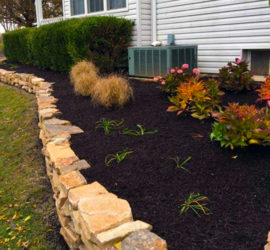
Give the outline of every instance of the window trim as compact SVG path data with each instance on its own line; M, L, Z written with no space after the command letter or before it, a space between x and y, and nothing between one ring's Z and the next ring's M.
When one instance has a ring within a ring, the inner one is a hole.
M129 10L129 0L125 0L126 2L126 7L122 8L114 9L110 9L109 11L108 7L107 0L103 0L103 2L104 10L102 11L92 12L88 13L88 7L87 0L84 0L85 13L77 15L72 15L72 11L71 2L73 0L70 0L70 16L75 18L79 18L89 16L104 15L114 13L125 12Z

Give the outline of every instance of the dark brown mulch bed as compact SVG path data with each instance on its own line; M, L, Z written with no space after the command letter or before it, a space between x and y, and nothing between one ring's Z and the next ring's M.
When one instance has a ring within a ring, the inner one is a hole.
M204 249L245 250L262 249L265 242L270 225L270 161L270 148L256 146L234 151L221 148L218 142L210 142L209 135L213 121L210 119L202 121L186 116L177 117L174 113L167 113L168 100L154 84L135 81L131 81L135 95L135 101L121 109L109 110L99 107L94 109L90 103L90 99L74 95L67 75L41 70L28 66L19 66L15 71L35 74L55 83L54 88L54 94L59 100L58 105L63 114L61 118L69 120L83 129L86 133L72 137L72 147L80 158L86 158L92 165L92 169L83 172L89 182L97 180L108 188L108 190L129 201L133 211L134 218L143 220L152 224L156 233L167 240L169 248L175 250ZM139 137L124 136L115 133L106 137L102 131L95 131L95 122L103 117L114 119L124 119L127 127L134 129L137 123L143 124L147 129L159 129L158 134ZM199 192L210 199L211 215L198 218L192 211L179 217L180 200L186 198L192 192ZM119 165L104 167L104 159L107 154L113 153L126 148L130 149L135 152ZM257 96L255 92L246 92L239 94L227 93L224 99L224 104L233 101L241 103L255 103ZM177 155L183 159L192 156L191 160L186 167L190 170L191 174L176 168L169 158ZM198 134L204 137L193 136Z

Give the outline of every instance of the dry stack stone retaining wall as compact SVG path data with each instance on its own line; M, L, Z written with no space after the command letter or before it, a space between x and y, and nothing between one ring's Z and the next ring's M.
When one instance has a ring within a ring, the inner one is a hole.
M70 146L70 138L72 134L84 133L80 128L72 125L69 121L61 120L55 117L60 113L57 107L57 99L53 97L52 83L45 82L43 78L38 78L30 74L19 74L12 71L7 71L0 68L0 82L16 86L36 95L38 109L40 133L40 138L43 144L42 152L45 156L46 168L47 174L51 182L58 216L61 226L60 232L71 249L96 250L103 249L114 250L118 249L127 250L163 250L167 249L166 241L149 231L152 229L151 225L141 221L134 221L129 203L106 190L107 189L97 182L87 184L86 180L80 172L81 169L86 169L91 167L86 161L78 158Z

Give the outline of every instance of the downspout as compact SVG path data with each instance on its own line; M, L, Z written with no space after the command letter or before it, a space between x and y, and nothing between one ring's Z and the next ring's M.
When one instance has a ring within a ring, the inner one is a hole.
M141 7L141 0L137 0L137 19L136 23L137 31L137 46L140 47L141 47L142 43L142 31L141 33L142 29L142 24L141 19L142 17L141 10L142 12Z
M152 20L152 42L158 41L157 40L157 0L152 0L151 7L152 5L152 10L151 14Z
M62 0L62 12L63 20L66 20L65 11L65 2L66 1Z
M36 14L37 23L37 27L39 27L41 23L41 22L43 19L42 3L41 0L35 0Z

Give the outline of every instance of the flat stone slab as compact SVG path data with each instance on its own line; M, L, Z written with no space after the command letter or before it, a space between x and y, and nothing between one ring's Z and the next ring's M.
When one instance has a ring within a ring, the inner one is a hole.
M71 190L70 191L68 195L68 199L73 208L73 209L77 210L78 208L78 204L81 199L90 198L91 198L98 195L107 194L108 192L102 185L97 182L93 182L95 183L90 184L75 188Z
M132 215L131 209L128 202L125 200L117 198L114 194L108 193L109 194L98 195L92 198L81 199L78 204L78 210L88 230L94 239L97 234L118 226L126 222L129 222L133 220Z
M130 235L123 240L121 246L121 250L167 250L167 246L166 241L161 238L155 234L146 230L140 230L130 234Z
M47 137L54 137L60 134L65 134L63 133L72 134L77 134L85 132L77 126L65 125L49 124L44 122L43 126Z
M122 240L125 237L135 231L142 230L151 230L152 228L152 226L151 225L141 221L138 220L133 222L128 222L121 225L117 227L107 231L101 233L96 236L97 242L97 244L101 245L112 244L110 243L115 243Z
M54 118L44 121L44 124L47 125L68 125L72 124L70 122L66 120L62 120L57 118Z

